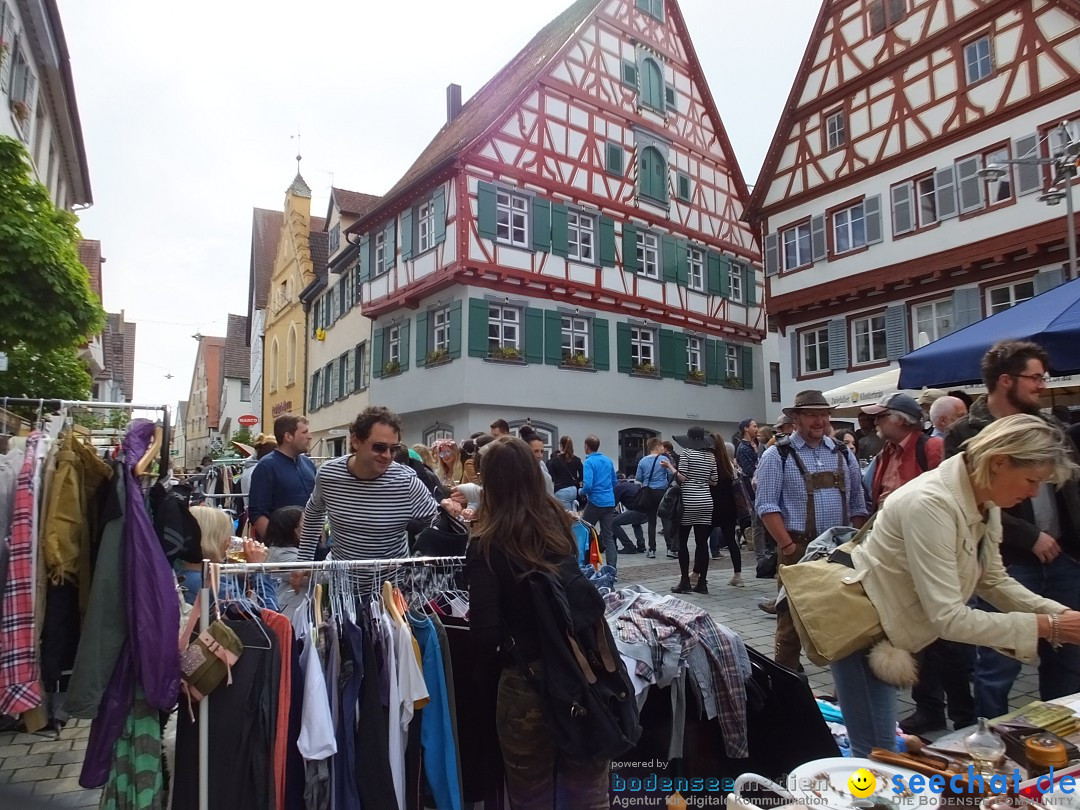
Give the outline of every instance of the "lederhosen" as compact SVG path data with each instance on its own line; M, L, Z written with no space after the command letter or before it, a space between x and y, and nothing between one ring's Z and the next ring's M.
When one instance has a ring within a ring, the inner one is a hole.
M816 539L819 533L816 523L814 496L815 490L835 488L840 491L841 497L843 520L842 525L849 525L848 501L846 494L846 468L844 451L838 448L834 450L837 460L837 470L833 472L824 472L810 473L794 447L787 443L787 453L783 449L779 450L784 458L791 455L802 476L807 495L807 510L806 524L802 533L789 530L793 541L806 543Z

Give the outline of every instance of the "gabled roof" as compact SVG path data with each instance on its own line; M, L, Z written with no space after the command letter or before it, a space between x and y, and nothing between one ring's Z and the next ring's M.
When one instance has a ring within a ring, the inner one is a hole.
M247 344L248 320L244 315L229 314L228 318L224 354L224 364L223 373L225 378L239 379L244 382L250 381L250 350Z
M311 232L309 235L309 248L311 256L313 272L316 278L326 278L327 274L328 254L328 235L324 232Z
M345 215L353 217L362 217L371 211L381 201L379 196L331 187L331 206L336 203L340 212ZM328 207L327 219L328 221L330 212Z
M397 196L449 164L466 150L507 112L514 100L542 75L553 58L600 4L602 0L577 0L571 6L540 30L519 53L463 105L458 115L441 129L402 177L368 214L360 218L351 230L389 206Z
M80 263L86 267L89 274L90 288L97 296L100 304L103 300L101 266L103 262L101 254L101 242L97 240L81 239L78 244L78 256Z
M277 246L283 221L283 211L253 208L249 286L249 317L256 310L265 309Z

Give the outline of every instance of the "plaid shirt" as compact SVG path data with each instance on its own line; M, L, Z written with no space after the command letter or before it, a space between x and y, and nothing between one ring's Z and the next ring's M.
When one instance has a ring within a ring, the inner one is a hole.
M0 714L18 715L40 705L42 698L38 663L33 598L33 548L35 540L33 530L34 497L33 493L36 447L42 435L36 431L27 440L24 461L17 481L11 530L8 578L3 596L2 643L0 650Z
M710 615L693 605L675 597L660 595L632 586L606 595L605 600L609 619L616 641L634 645L647 644L654 650L653 667L658 670L665 651L675 646L679 651L679 661L687 663L712 716L717 717L722 730L726 755L733 758L748 757L745 683L751 674L749 658L740 636L726 629L718 627ZM691 654L696 649L704 650L708 672L701 671L700 656ZM705 695L715 696L715 715L710 701ZM627 653L620 644L620 652Z

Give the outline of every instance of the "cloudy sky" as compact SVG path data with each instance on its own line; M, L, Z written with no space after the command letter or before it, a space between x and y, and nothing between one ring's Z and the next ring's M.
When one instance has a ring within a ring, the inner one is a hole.
M227 313L246 313L252 207L279 208L296 170L297 126L301 132L302 173L314 192L313 213L325 214L330 185L380 195L392 186L445 121L445 86L458 82L467 100L571 0L360 1L196 0L167 4L137 0L59 0L72 64L95 201L80 221L84 237L102 240L104 307L138 323L134 397L141 403L170 403L187 399L196 347L192 334L224 335ZM819 5L818 0L679 0L698 54L748 184L756 178L801 58Z

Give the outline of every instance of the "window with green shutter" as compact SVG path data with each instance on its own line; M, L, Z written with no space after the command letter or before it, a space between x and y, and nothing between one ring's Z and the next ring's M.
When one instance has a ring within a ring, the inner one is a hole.
M677 197L683 201L689 202L691 193L690 177L686 173L679 172L677 175Z
M665 108L665 85L662 70L658 62L650 56L641 57L640 65L641 71L640 100L641 104L662 113Z
M637 69L634 63L630 61L624 60L622 63L622 82L627 85L632 86L636 88L637 84Z
M621 145L613 142L607 142L605 150L605 168L608 173L620 176L624 175L624 151Z
M667 190L667 178L668 174L667 165L661 153L656 147L646 146L640 150L638 160L638 187L639 195L646 198L666 205L668 201Z

